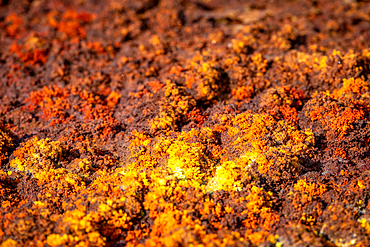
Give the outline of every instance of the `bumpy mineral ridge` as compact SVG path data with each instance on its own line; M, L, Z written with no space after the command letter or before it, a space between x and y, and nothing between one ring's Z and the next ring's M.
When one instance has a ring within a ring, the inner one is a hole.
M0 246L287 246L370 246L370 3L366 1L344 0L289 1L265 0L252 1L164 0L114 0L100 1L44 0L32 1L0 0Z

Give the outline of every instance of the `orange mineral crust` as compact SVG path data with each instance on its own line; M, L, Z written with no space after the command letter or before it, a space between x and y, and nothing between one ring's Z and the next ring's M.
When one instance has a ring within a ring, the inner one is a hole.
M257 0L105 0L34 0L0 0L0 247L21 246L154 246L197 246L201 247L252 246L370 246L370 1L350 0Z

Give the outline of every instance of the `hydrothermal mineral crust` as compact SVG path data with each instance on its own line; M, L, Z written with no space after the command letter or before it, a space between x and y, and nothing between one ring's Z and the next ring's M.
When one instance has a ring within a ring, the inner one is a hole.
M106 0L0 0L0 246L142 246L226 246L370 246L370 1L350 0L245 0Z

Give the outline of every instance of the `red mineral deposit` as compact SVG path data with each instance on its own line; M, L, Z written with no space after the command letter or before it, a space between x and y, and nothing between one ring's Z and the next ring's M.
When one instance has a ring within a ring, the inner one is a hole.
M40 0L36 1L0 0L0 247L21 246L154 246L201 246L205 247L248 246L370 246L370 1L350 0L257 0L208 1L204 0Z

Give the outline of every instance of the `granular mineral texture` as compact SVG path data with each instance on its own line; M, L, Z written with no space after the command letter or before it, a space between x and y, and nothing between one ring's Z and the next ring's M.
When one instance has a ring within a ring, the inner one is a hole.
M228 0L0 0L0 247L23 246L131 246L152 247L193 246L205 247L248 246L358 246L370 247L370 1L353 0Z

